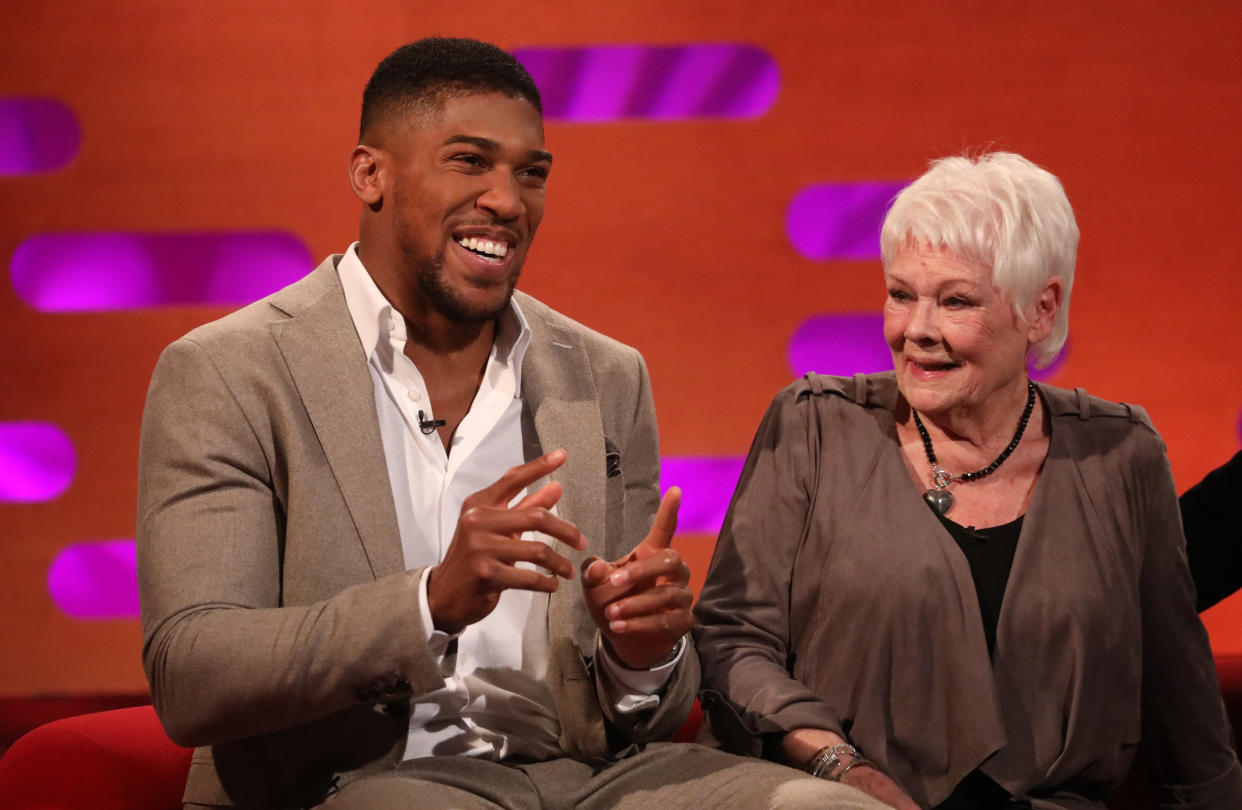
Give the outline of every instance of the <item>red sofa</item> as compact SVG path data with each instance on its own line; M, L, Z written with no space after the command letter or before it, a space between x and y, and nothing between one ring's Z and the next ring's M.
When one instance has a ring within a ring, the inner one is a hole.
M15 810L173 810L179 806L192 751L173 744L164 733L151 706L139 706L65 718L42 725L19 738L0 760L0 805ZM1242 726L1242 656L1217 656L1217 666L1227 707L1235 728ZM1116 810L1142 810L1151 806L1138 781L1134 779L1109 805ZM677 739L694 739L702 718L697 705Z
M15 810L75 810L93 808L112 810L173 810L180 807L192 750L175 745L165 734L151 706L146 705L68 717L38 727L19 738L0 759L0 805Z

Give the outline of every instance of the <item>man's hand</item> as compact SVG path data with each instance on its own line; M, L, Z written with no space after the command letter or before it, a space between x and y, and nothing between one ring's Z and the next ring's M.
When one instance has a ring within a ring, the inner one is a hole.
M494 484L465 498L452 541L442 562L431 570L427 587L428 604L435 629L455 634L491 613L504 590L511 588L551 593L559 587L558 577L572 579L573 564L544 543L520 540L521 533L536 530L580 551L588 544L575 525L552 514L548 509L560 499L562 487L551 481L510 509L509 502L529 485L558 468L566 460L565 450L556 450L509 470ZM516 567L517 562L530 562L553 573L548 574Z
M692 624L691 606L693 599L688 587L689 569L670 544L676 528L680 490L672 487L662 500L649 534L628 556L611 563L595 558L584 562L582 584L589 611L605 639L622 663L633 669L647 669L667 658L678 640L688 632Z

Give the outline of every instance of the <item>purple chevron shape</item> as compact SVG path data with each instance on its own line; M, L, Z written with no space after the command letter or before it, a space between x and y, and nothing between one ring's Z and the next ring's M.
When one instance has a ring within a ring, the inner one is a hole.
M513 54L525 66L541 91L545 119L575 122L606 122L626 119L664 121L704 118L755 118L767 112L779 94L780 70L771 56L757 46L733 43L695 43L678 45L603 45L568 47L536 47L517 49Z
M77 154L81 141L81 129L76 116L68 106L56 99L39 97L19 98L0 98L0 176L15 176L53 171L67 165Z
M883 218L893 198L905 186L906 182L861 182L857 183L823 183L805 187L794 196L786 211L786 233L791 244L802 256L816 261L876 259L880 257L879 233Z
M297 280L314 267L309 251L299 238L284 231L247 231L239 232L145 233L114 232L98 233L58 233L33 236L19 245L10 263L10 277L16 292L29 306L44 312L77 312L196 305L231 306L249 303Z
M716 534L720 529L745 460L742 456L684 456L663 458L661 465L662 492L674 485L680 487L683 493L678 518L678 532Z
M801 323L790 338L787 348L787 359L794 376L801 376L809 372L846 376L891 370L893 366L891 352L884 339L882 313L829 313L812 316Z
M84 620L126 619L139 617L139 610L136 567L136 548L133 540L123 539L79 542L64 548L55 558L49 569L47 580L48 591L54 603L60 611L71 618Z
M0 502L16 503L49 501L61 495L71 484L76 470L76 456L72 441L59 427L46 422L0 422Z

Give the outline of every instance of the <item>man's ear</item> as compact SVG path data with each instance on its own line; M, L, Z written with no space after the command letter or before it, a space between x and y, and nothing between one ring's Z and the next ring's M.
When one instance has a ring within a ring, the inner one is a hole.
M374 147L358 144L350 155L349 174L351 186L356 196L365 204L376 209L382 204L385 184L384 157L381 150Z
M1061 308L1064 289L1063 279L1058 275L1054 275L1047 280L1035 298L1032 315L1028 329L1028 341L1032 344L1037 343L1047 337L1051 332L1056 316Z

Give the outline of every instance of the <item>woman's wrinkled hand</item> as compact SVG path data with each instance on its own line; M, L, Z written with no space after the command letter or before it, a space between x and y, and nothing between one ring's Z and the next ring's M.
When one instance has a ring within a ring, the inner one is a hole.
M920 806L893 780L875 767L864 764L849 769L841 778L840 782L855 788L884 803L898 810L921 810Z

